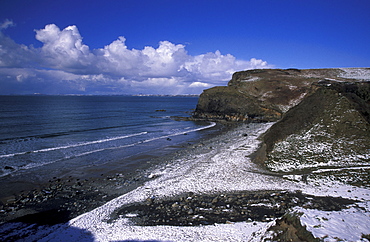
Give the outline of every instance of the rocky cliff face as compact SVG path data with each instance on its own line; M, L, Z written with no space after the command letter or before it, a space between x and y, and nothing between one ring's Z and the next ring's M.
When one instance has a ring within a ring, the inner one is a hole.
M227 87L215 87L204 91L201 95L195 112L193 116L197 118L216 119L223 119L237 121L276 121L282 118L283 114L296 105L308 94L315 92L317 85L312 85L316 83L328 81L341 82L354 82L370 80L370 68L362 68L350 69L317 69L307 70L289 69L285 70L277 69L267 69L243 71L235 73L232 78Z

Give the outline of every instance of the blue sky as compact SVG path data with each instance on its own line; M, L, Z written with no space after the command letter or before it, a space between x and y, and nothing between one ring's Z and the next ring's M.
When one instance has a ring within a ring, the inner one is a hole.
M229 0L225 1L215 0L180 1L170 0L151 1L145 0L106 0L102 1L56 0L0 0L0 94L25 94L34 93L57 94L134 94L138 93L157 94L183 94L190 93L199 94L203 89L218 85L226 85L233 72L253 68L323 68L346 67L370 67L370 1L366 0L320 0L304 1L266 0L244 1Z

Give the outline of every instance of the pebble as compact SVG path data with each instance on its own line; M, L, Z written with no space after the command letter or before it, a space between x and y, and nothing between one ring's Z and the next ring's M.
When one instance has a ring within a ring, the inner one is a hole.
M115 176L103 177L95 183L92 179L74 179L70 177L63 179L55 177L49 181L49 183L40 189L34 189L30 191L22 191L22 193L14 196L3 199L5 201L0 203L0 223L13 219L17 211L26 209L40 211L46 211L51 209L66 210L71 211L70 218L72 218L100 206L115 197L114 195L108 195L101 192L99 187L113 186L111 180L122 180L122 185L127 187L132 185L134 178L138 181L143 180L142 176L134 177L130 180L125 179L124 175L118 172ZM114 185L115 189L118 186Z
M308 208L314 208L326 211L340 210L355 202L348 199L332 197L317 197L310 195L306 195L299 192L262 191L260 192L253 192L237 193L214 195L198 195L196 196L187 194L176 199L163 200L148 198L144 204L137 204L121 208L110 218L113 219L133 213L139 215L131 220L138 225L147 226L165 225L180 226L189 226L206 225L220 223L230 223L246 221L249 222L255 221L267 222L283 216L289 208L296 206L304 206Z

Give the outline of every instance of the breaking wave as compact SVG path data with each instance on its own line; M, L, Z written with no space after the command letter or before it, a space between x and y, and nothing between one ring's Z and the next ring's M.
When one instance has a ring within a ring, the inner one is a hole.
M64 160L88 155L108 150L124 149L130 147L139 146L143 144L182 135L207 129L214 127L217 124L213 122L209 124L209 125L197 128L187 127L169 134L156 136L153 137L153 133L145 131L126 135L107 138L91 141L53 147L34 150L0 155L0 161L10 159L25 160L27 157L32 156L42 155L42 157L50 157L46 159L32 159L37 161L26 163L28 164L19 164L15 161L12 166L3 166L1 177L20 170L25 170L42 166ZM130 140L122 145L118 145L111 142L115 141L124 140L129 138ZM61 156L60 154L56 155L51 153L60 152L63 151ZM40 160L44 160L41 163Z

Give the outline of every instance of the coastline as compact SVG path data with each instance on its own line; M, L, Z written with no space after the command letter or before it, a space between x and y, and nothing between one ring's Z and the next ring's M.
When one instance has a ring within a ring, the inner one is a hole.
M14 221L40 221L38 217L40 213L46 213L46 217L48 211L53 211L54 221L49 220L49 224L53 224L67 221L81 214L89 211L111 200L136 188L149 180L148 175L148 171L159 165L162 165L163 160L169 160L198 146L204 141L212 138L226 132L237 124L223 124L219 123L214 127L199 132L203 133L200 138L176 144L170 144L162 149L158 149L138 154L122 160L116 160L109 163L97 166L85 167L68 171L60 172L56 171L52 174L48 174L49 167L40 169L43 174L43 179L38 178L37 175L26 172L20 176L2 178L3 187L0 198L2 205L0 205L0 225L5 222Z
M351 226L353 238L361 238L362 231L369 231L369 226L359 227L358 221L364 224L370 224L370 195L368 189L350 186L323 179L306 181L299 179L290 179L281 174L267 172L262 165L252 161L261 146L260 137L271 127L272 123L244 123L230 126L225 125L218 133L211 133L203 139L158 159L153 159L149 169L140 175L142 179L133 182L134 186L115 197L110 198L106 197L108 201L73 218L56 210L49 210L49 213L40 213L14 221L23 223L5 223L0 226L0 238L14 240L66 241L66 239L78 241L261 241L265 238L287 241L298 241L321 232L332 225L346 227ZM305 223L312 213L316 217L328 218L332 224L317 226L313 221ZM110 177L109 185L100 189L114 190L123 177ZM301 231L294 234L278 234L291 229ZM76 207L79 204L69 204L69 208ZM334 236L341 232L333 232ZM47 219L54 216L52 220Z

